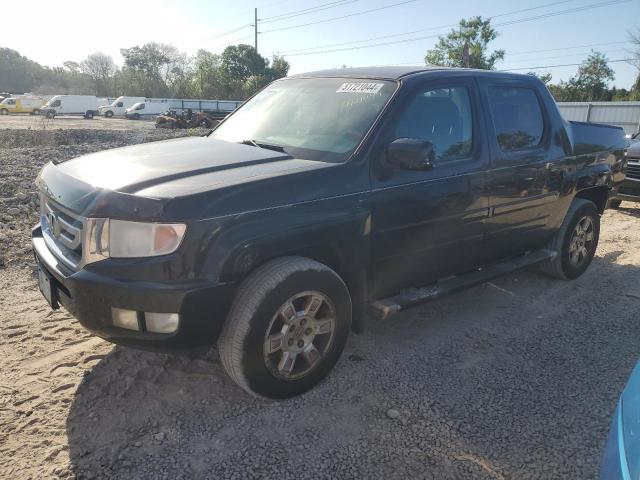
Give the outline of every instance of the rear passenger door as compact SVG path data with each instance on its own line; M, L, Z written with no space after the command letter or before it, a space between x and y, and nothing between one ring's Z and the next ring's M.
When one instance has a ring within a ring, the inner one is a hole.
M440 81L425 82L415 86L405 98L398 101L396 109L385 122L376 154L372 160L372 192L371 199L372 221L372 296L379 296L392 293L406 287L425 285L445 276L467 270L482 260L483 250L484 221L488 212L487 184L489 159L476 84L472 79L460 78ZM381 159L387 146L399 137L431 141L435 151L434 166L428 170L403 170L386 166Z
M508 79L500 80L485 78L480 80L487 124L489 128L489 141L491 152L489 191L490 214L487 223L487 249L492 259L500 258L545 246L553 234L552 221L559 195L561 176L559 165L554 164L551 154L551 130L549 118L542 99L535 85L524 81Z

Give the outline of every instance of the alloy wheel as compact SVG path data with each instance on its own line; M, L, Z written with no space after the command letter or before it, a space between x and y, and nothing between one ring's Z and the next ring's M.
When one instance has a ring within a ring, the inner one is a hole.
M264 341L264 358L266 366L276 377L288 380L298 379L310 373L319 363L330 347L334 336L336 314L335 307L328 297L318 291L308 291L296 295L288 299L278 310L272 319L266 333Z

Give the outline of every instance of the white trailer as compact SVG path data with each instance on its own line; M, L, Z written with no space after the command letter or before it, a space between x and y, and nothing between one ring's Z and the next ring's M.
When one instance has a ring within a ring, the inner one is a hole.
M124 116L127 108L131 107L137 103L147 101L146 97L120 96L113 101L110 105L102 106L99 109L99 114L104 116L108 118L115 116Z
M99 99L95 96L85 95L56 95L49 100L45 105L40 108L40 112L48 118L52 118L58 115L81 115L87 118L93 118L94 115L98 114L98 110L101 105L108 104L108 99Z

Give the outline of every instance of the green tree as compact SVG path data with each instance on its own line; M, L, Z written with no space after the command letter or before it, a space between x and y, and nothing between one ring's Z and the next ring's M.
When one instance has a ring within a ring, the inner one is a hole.
M95 94L98 96L105 96L113 93L112 83L113 77L117 69L112 57L101 52L97 52L90 55L83 61L79 65L82 72L92 78L95 83ZM73 67L72 62L64 62L67 68Z
M488 44L497 38L499 34L491 25L491 20L479 16L468 19L460 19L459 28L452 30L445 36L440 37L435 47L427 52L425 59L425 64L452 67L466 67L489 70L493 70L497 61L504 59L505 50L496 50L490 53L488 51Z
M615 89L609 90L607 86L609 81L613 81L615 77L614 72L609 66L605 55L599 52L592 51L590 55L581 64L576 75L556 85L549 85L549 88L556 101L571 101L575 102L596 101L610 101L614 96L620 98Z
M223 73L229 77L239 80L243 82L253 75L263 75L269 62L257 52L253 46L242 44L226 47L222 54L221 68Z
M607 86L608 82L615 80L615 74L612 68L608 64L606 56L599 52L592 52L579 68L577 76L568 82L574 82L577 89L581 94L585 101L592 101L607 100L608 91Z
M127 71L123 78L131 87L131 95L141 95L154 97L166 96L170 94L169 83L174 80L177 72L173 71L175 64L180 62L178 49L170 45L153 42L148 42L141 47L137 46L125 49L121 49L121 53L125 60L123 70Z
M548 72L537 74L539 73L533 72L529 72L526 74L534 76L538 78L548 87L552 79L552 74Z

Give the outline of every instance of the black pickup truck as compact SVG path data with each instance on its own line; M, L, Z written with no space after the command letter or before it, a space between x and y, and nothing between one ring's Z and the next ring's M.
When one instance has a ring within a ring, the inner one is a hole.
M295 76L274 82L244 104L208 135L108 150L44 167L36 181L41 192L41 220L32 233L41 291L54 308L63 305L90 331L114 343L147 349L178 351L218 346L224 368L241 387L256 395L282 399L306 391L327 375L340 356L350 330L362 331L366 315L383 318L410 306L520 268L537 265L556 277L573 280L587 270L597 247L600 219L612 189L624 179L626 141L620 128L563 121L547 88L533 76L458 69L418 69L414 67L334 70Z

